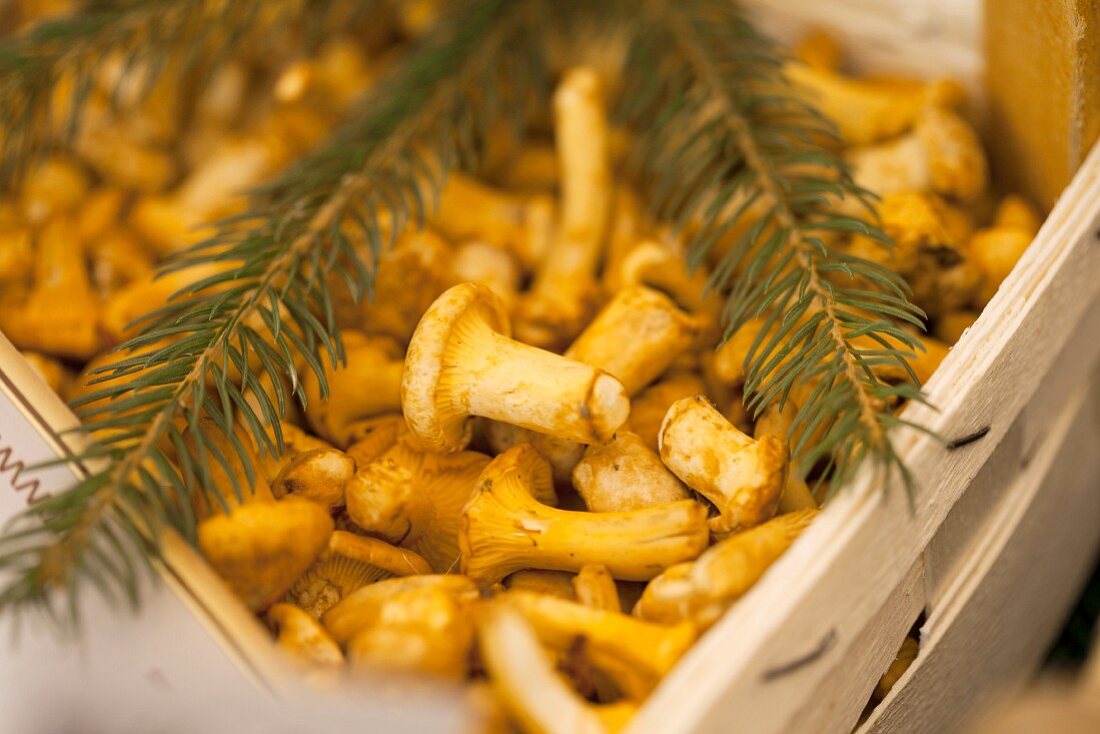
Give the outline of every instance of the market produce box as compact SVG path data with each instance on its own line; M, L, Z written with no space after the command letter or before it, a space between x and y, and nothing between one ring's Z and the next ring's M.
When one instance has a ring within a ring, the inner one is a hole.
M514 725L530 731L941 731L961 727L991 694L1034 670L1092 564L1100 541L1100 369L1100 206L1100 148L1085 156L1095 117L1081 88L1095 71L1074 61L1090 36L1054 33L1010 56L1001 45L1039 6L1023 2L983 20L978 3L752 2L749 19L794 48L789 60L725 3L647 3L636 18L616 2L539 16L540 3L478 1L455 17L433 2L386 3L378 16L341 15L320 46L262 14L205 87L182 94L170 83L112 89L127 67L94 76L72 147L31 166L3 209L3 312L0 466L4 515L30 508L8 531L1 602L67 619L60 591L94 583L126 603L135 556L156 551L155 609L167 620L195 615L177 642L199 653L177 675L236 670L267 697L351 702L338 713L407 730ZM1062 130L1042 152L1006 77L1041 55L1060 83L1026 88ZM50 137L10 114L9 160ZM206 41L185 8L167 44ZM532 109L525 133L486 112ZM1096 9L1073 6L1058 22L1077 29ZM275 179L249 200L237 194ZM52 455L69 462L30 469Z

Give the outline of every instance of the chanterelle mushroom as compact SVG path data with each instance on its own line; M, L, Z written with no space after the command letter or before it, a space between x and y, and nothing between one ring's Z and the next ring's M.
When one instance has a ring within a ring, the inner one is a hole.
M761 525L726 538L704 552L696 561L672 567L649 583L634 610L635 615L654 622L675 623L687 620L703 626L714 624L727 607L743 595L755 584L773 562L779 558L816 516L816 510L807 509L779 516Z
M272 606L267 615L270 624L275 628L277 635L277 645L300 663L309 666L338 666L343 664L344 658L340 648L314 617L294 605L281 603Z
M643 286L630 286L619 291L565 352L564 356L599 368L618 378L629 396L636 393L667 369L679 354L691 345L697 333L697 324L669 298L659 292Z
M478 629L481 656L495 694L523 731L544 734L612 734L623 728L636 708L635 704L627 702L598 706L588 703L572 690L554 667L546 651L541 647L534 631L522 615L505 603L498 602L487 605L479 616Z
M772 434L754 440L737 429L703 397L697 396L674 402L666 415L659 437L661 459L683 482L703 495L715 505L719 514L710 521L712 531L722 533L748 528L767 520L775 514L786 480L788 468L788 445L782 437Z
M600 370L508 338L509 324L500 301L489 289L473 284L460 284L449 289L434 302L422 319L409 345L402 388L402 405L411 432L434 451L458 451L468 443L472 434L471 416L481 416L582 443L600 443L608 441L629 416L629 402L620 381Z
M587 563L604 563L615 578L627 580L646 580L671 565L697 556L707 544L706 508L691 499L629 512L590 513L560 510L541 504L532 494L532 486L550 482L550 467L530 446L519 446L495 458L482 474L477 489L463 511L459 540L463 572L482 585L493 584L510 573L525 568L577 571Z
M336 604L361 587L390 577L428 574L431 570L425 560L415 553L391 545L380 540L337 530L332 533L324 550L313 565L294 581L287 594L287 599L317 619Z
M645 445L637 435L630 432L619 432L607 446L590 446L572 473L574 485L589 510L596 512L629 511L691 498L687 488L664 465L657 454Z
M375 461L359 470L347 487L348 514L359 528L421 553L436 572L445 573L456 567L458 562L458 526L462 509L476 486L477 479L490 460L487 456L474 452L462 452L444 456L420 451L399 439L392 448Z
M400 406L400 389L404 365L400 347L390 339L383 337L372 337L352 330L342 333L348 364L334 369L330 363L325 363L325 376L328 388L328 396L322 399L320 382L313 370L307 370L303 380L306 397L306 417L313 430L339 446L347 445L348 434L357 420L398 410Z
M323 624L338 643L345 644L363 630L375 624L385 606L397 595L427 589L444 594L461 604L467 604L479 599L478 589L470 579L459 575L440 575L411 576L384 580L363 587L349 595L323 615Z
M614 673L624 669L634 672L650 690L675 664L696 639L698 632L692 623L681 623L667 626L649 623L622 613L590 607L551 596L520 591L505 593L502 600L517 608L531 624L539 638L546 644L559 650L566 650L578 636L585 639L585 651L596 666Z
M330 448L323 448L303 452L294 457L280 472L272 483L272 491L277 496L294 495L315 501L331 510L345 504L345 487L355 473L355 460L343 452Z
M201 522L198 528L198 546L211 565L252 611L262 610L281 597L310 565L323 549L333 531L333 521L324 507L307 500L289 498L278 502L260 502L241 505L230 514L215 515Z

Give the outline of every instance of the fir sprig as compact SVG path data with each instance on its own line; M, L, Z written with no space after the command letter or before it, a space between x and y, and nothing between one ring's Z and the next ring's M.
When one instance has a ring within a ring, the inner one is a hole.
M324 363L343 360L329 275L339 272L357 297L370 289L381 249L409 219L424 220L449 168L473 164L493 122L531 109L527 100L544 94L544 63L536 37L536 4L522 0L479 0L463 4L366 100L362 111L331 141L254 196L250 211L222 225L217 235L168 263L167 270L211 266L217 273L189 286L144 320L142 333L120 348L120 359L100 372L104 387L84 397L83 424L95 443L81 458L107 464L69 491L34 505L0 547L0 569L16 579L0 593L0 606L40 606L56 618L63 609L74 614L81 581L91 581L109 596L136 599L134 559L146 556L145 538L156 538L167 525L194 542L197 524L192 504L197 496L226 507L233 499L211 481L211 470L219 464L231 475L256 472L245 442L273 453L280 447L279 421L290 398L305 399L297 376L302 368L315 372L325 393ZM249 489L236 480L232 490L238 497ZM356 241L371 244L365 262ZM69 605L55 607L61 589ZM289 376L289 393L281 384Z
M869 216L872 212L869 193L858 188L839 154L833 125L797 95L783 75L784 54L772 41L758 33L734 4L704 0L644 0L638 7L622 92L622 116L638 133L637 166L657 216L674 221L687 236L690 264L714 263L709 287L726 295L724 322L726 339L754 317L766 322L745 360L747 406L758 415L767 405L783 405L797 386L807 387L791 429L801 477L822 464L832 490L842 485L867 456L882 469L898 469L908 487L912 479L893 447L889 430L903 422L891 409L899 400L921 400L919 386L908 362L922 345L901 324L923 329L923 313L909 301L907 283L890 269L850 254L841 247L845 236L858 235L889 243L884 234L865 219L837 213L837 201L858 202ZM890 383L879 377L886 367L909 378Z
M118 90L135 91L138 98L166 76L196 88L241 46L251 44L269 48L284 29L308 29L324 23L336 4L331 0L265 0L261 2L242 2L231 0L86 0L74 14L48 19L0 43L0 183L10 183L37 155L74 137L94 88L108 83L114 92L110 103L119 104ZM378 8L379 1L357 0L351 16ZM109 81L103 78L106 68L113 68Z

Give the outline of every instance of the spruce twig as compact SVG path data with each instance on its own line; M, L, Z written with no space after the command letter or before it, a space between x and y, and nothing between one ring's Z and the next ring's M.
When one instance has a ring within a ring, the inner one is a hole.
M344 275L359 297L369 290L384 241L397 235L400 221L424 220L449 168L472 165L492 123L505 114L521 114L531 107L523 99L540 94L543 62L533 38L536 3L519 0L480 0L464 4L366 101L362 112L328 143L256 195L248 213L222 224L219 233L168 263L168 270L215 265L221 272L183 290L163 308L145 318L142 333L120 348L121 359L99 373L112 383L85 397L85 430L97 439L83 458L107 458L107 465L69 491L33 506L23 519L22 532L8 536L0 547L0 570L15 573L15 580L0 593L0 606L40 606L58 617L54 591L66 590L72 614L81 579L91 581L113 597L120 591L137 601L132 558L145 556L144 537L157 538L166 524L194 541L197 522L190 503L196 495L226 507L229 500L210 481L211 463L241 463L249 476L253 471L245 441L274 453L281 441L277 426L287 399L278 381L297 374L299 359L325 383L323 362L339 363L344 356L333 314L328 274L346 262L354 265ZM225 457L217 448L216 438L197 428L201 417L211 418L240 456ZM371 256L364 263L353 240L371 243ZM304 401L300 385L293 379L292 395ZM260 385L266 374L274 386L269 390Z
M923 329L923 313L907 300L908 286L896 273L843 251L841 238L856 234L889 242L868 220L836 213L837 201L857 201L867 213L873 212L869 193L858 188L836 150L833 126L796 95L782 73L783 53L749 24L733 4L699 0L645 0L626 70L623 115L642 136L639 168L658 216L673 220L688 234L691 264L716 261L709 286L727 297L724 319L726 339L756 317L766 321L745 362L747 404L757 415L769 405L783 406L796 386L811 386L791 429L801 477L824 462L831 489L841 486L868 455L883 470L898 470L908 488L912 479L892 446L889 431L900 423L891 407L901 400L921 400L918 384L908 363L921 343L899 323ZM893 384L878 376L887 367L908 377Z

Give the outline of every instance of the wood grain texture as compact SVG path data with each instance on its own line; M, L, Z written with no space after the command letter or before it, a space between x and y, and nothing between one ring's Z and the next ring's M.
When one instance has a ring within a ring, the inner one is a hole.
M918 432L899 433L895 439L908 465L916 471L919 483L911 513L899 487L883 492L868 468L827 510L754 589L711 630L668 677L640 713L630 731L724 731L735 724L755 732L788 731L792 715L828 677L838 691L846 691L863 672L839 670L836 665L853 640L863 635L893 592L938 533L945 520L1037 394L1059 360L1076 363L1068 375L1091 373L1090 348L1081 345L1068 356L1061 350L1079 337L1078 326L1100 308L1100 247L1096 233L1100 227L1100 149L1096 149L1044 225L1034 243L972 329L950 353L925 389L937 410L913 404L906 416L948 437L964 435L982 426L991 427L987 438L954 451ZM780 679L765 679L765 672L806 654L831 630L838 643L812 663ZM884 649L868 651L868 659L897 651L886 647L887 634L867 643ZM1030 631L1041 637L1048 632L1037 627Z
M987 17L985 47L992 150L997 178L1050 208L1074 173L1100 132L1100 0L985 0Z
M1091 569L1100 539L1100 495L1095 488L1100 466L1097 438L1100 434L1100 375L1098 371L1091 381L1086 381L1063 406L1063 410L1034 458L1010 488L995 517L968 558L965 568L923 626L919 658L860 730L860 734L918 734L957 731L1007 687L1020 684L1041 661Z

